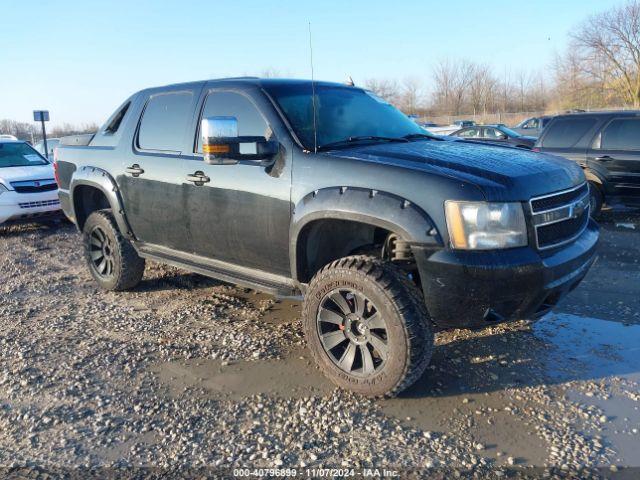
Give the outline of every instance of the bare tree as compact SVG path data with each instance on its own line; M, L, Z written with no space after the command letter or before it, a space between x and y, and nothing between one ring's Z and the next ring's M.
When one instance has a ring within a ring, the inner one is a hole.
M473 63L465 60L451 61L447 59L440 62L436 65L433 74L435 93L435 103L442 109L455 115L462 113L469 90L470 81L476 67Z
M571 47L575 50L581 71L593 80L601 84L601 87L620 97L627 103L636 108L640 107L640 1L634 0L616 8L590 17L572 34L573 41Z
M398 106L400 99L400 88L396 80L386 79L379 79L372 78L365 80L365 88L371 91L388 102Z
M8 119L0 120L0 133L13 135L22 140L27 140L31 141L33 138L34 129L31 123L24 122L20 122L13 120Z
M468 96L471 108L473 109L473 113L486 115L487 111L492 107L495 101L495 92L498 82L488 65L473 65L472 74L468 81Z
M403 80L400 98L400 107L406 114L416 114L422 102L422 82L416 77L407 77Z

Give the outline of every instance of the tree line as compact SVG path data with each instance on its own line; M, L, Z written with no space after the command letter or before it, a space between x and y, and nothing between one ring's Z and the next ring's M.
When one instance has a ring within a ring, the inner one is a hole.
M35 143L42 139L41 127L39 123L23 122L7 119L0 119L0 134L6 134L13 135L19 139ZM91 123L79 125L75 125L67 123L60 125L47 129L47 138L58 138L64 136L96 132L99 128L97 124Z
M609 107L640 108L640 1L632 0L618 7L589 17L570 32L570 40L564 52L558 55L544 71L497 72L488 65L462 59L440 61L432 70L428 91L424 82L414 76L403 80L371 78L365 81L364 85L408 114L436 115L481 115L510 112L554 111L574 109L595 109Z

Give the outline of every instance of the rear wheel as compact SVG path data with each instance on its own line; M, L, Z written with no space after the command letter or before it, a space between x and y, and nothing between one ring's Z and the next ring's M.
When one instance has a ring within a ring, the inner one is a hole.
M87 219L83 228L85 257L91 273L96 282L104 289L118 291L130 289L136 286L142 278L145 266L145 260L140 257L131 244L120 232L110 210L99 210L91 214Z
M592 182L589 182L589 193L590 211L591 217L596 218L600 214L604 201L604 197L601 188L596 184Z
M327 377L340 387L371 397L394 396L415 382L424 371L431 357L433 346L433 336L426 310L415 287L398 268L389 262L366 256L353 256L338 260L323 268L312 280L306 293L303 319L306 338L316 361Z

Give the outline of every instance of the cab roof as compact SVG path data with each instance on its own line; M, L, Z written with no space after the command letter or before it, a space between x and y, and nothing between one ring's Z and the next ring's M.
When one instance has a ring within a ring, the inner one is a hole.
M224 85L233 85L238 86L243 85L261 87L267 87L269 86L278 87L290 85L291 86L307 85L311 86L312 81L308 79L265 78L255 77L230 77L228 78L211 79L192 82L188 82L172 84L144 89L143 91L152 90L161 90L167 88L192 87L195 85L209 83ZM313 80L314 86L326 86L350 88L362 89L362 87L348 85L343 83Z

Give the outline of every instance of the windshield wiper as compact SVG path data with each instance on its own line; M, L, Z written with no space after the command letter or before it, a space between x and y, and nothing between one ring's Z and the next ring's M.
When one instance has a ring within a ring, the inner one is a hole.
M427 139L434 140L442 141L442 138L439 137L434 135L419 133L412 133L414 134L409 134L402 137L403 138L409 140L419 138L423 138Z
M318 147L318 150L347 145L361 141L375 141L398 142L408 142L409 138L397 137L371 136L352 136L345 139L325 144Z

